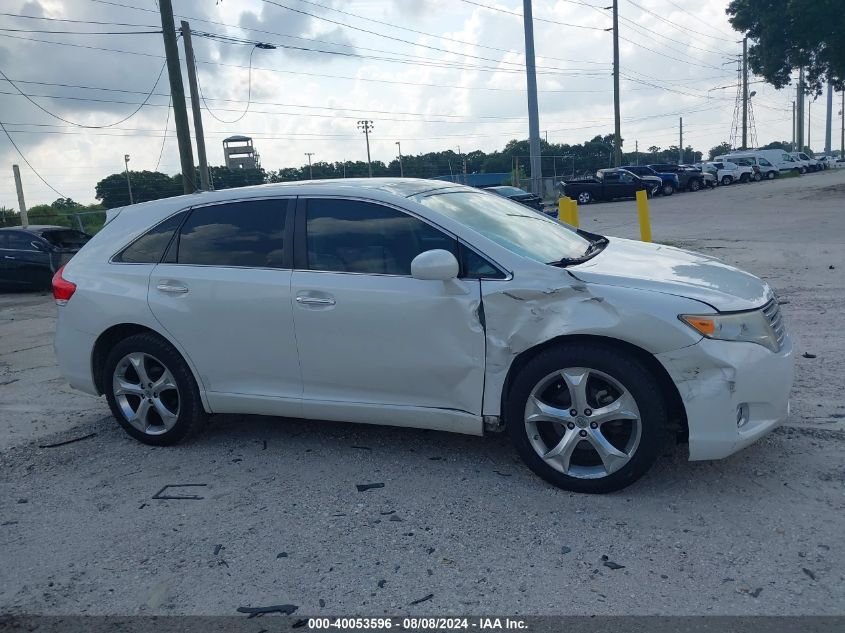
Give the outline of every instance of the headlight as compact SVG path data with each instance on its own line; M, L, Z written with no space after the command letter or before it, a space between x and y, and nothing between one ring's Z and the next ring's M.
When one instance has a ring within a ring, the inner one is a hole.
M759 344L774 352L778 351L777 338L762 310L754 310L739 313L708 315L678 315L681 320L705 337L718 340L750 342Z

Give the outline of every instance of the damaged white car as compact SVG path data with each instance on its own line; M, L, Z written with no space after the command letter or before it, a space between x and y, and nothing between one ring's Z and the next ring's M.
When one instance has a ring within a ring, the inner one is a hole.
M59 308L55 345L61 369L73 388L105 396L116 418L129 435L147 444L172 445L199 429L211 413L242 413L415 427L472 434L505 429L526 464L546 481L576 492L609 492L630 484L646 472L672 435L688 442L690 460L723 458L751 443L786 420L793 373L792 345L771 289L757 278L705 256L669 247L600 236L570 228L507 199L451 183L409 179L365 179L279 184L181 196L110 211L108 224L54 277L54 295Z

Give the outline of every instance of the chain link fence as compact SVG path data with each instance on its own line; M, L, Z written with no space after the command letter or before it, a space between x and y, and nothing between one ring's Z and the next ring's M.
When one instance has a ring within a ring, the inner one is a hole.
M97 210L95 211L84 211L68 213L57 212L45 214L28 214L29 225L42 225L61 226L76 229L91 235L97 233L106 222L106 210ZM21 227L21 216L15 212L11 214L0 215L0 227Z

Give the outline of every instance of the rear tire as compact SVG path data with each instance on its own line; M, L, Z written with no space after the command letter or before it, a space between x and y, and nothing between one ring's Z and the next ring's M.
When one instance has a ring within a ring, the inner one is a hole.
M772 180L776 178L777 174L777 172L773 171L769 171L768 173L767 171L766 177L768 180Z
M506 426L514 447L531 470L551 484L567 490L584 493L607 493L626 487L641 477L655 461L664 444L667 415L665 399L656 379L643 364L634 357L607 345L580 342L558 346L542 352L526 363L514 379L505 404ZM613 413L607 413L619 402L619 408Z
M675 191L675 189L673 185L669 184L665 184L662 188L662 194L665 196L671 196Z
M762 174L758 172L756 172L753 177L753 181L756 182L760 182L763 178Z
M190 368L176 349L168 342L153 333L133 335L117 343L109 354L104 364L102 382L110 409L122 428L135 439L149 445L164 446L178 443L201 429L209 417L204 410L197 385Z

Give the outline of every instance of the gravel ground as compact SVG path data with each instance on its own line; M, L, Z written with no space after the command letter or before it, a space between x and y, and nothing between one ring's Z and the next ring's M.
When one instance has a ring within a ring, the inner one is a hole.
M570 494L548 486L522 466L502 435L476 438L416 430L238 416L217 416L205 434L185 445L160 450L135 443L109 419L105 401L72 392L57 373L50 340L55 310L47 296L36 294L0 295L0 549L0 612L39 614L234 614L237 607L288 603L300 606L297 615L336 614L845 614L845 459L845 403L842 399L845 335L835 327L845 295L845 170L773 182L735 186L651 201L654 239L715 254L769 280L785 302L784 315L796 338L798 359L792 418L786 426L741 453L719 462L688 463L683 446L668 451L643 480L622 492L601 497ZM582 227L612 235L636 237L636 213L632 202L582 207ZM167 484L204 484L165 492L199 499L153 499ZM63 446L44 446L93 433L97 435ZM359 492L355 484L383 483L385 487Z

